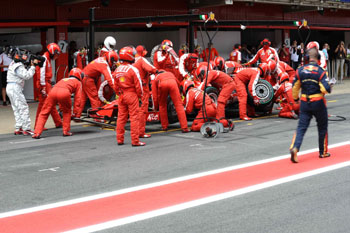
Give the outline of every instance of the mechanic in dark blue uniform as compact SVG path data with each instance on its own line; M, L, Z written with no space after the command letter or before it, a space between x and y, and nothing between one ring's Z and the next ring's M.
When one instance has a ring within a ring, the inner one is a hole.
M291 157L291 162L298 163L297 153L301 146L304 136L312 118L314 115L316 119L319 137L319 157L322 158L329 157L331 153L328 153L328 135L327 131L328 125L328 116L326 102L324 95L331 92L331 88L328 82L329 81L326 73L318 64L319 57L317 49L313 48L306 51L306 60L307 64L299 68L296 73L293 84L293 97L295 101L299 101L299 92L301 88L300 105L300 115L297 130L294 136L290 149Z

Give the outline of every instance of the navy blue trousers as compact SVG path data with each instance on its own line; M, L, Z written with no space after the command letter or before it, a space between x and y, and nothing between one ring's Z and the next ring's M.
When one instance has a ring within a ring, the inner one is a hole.
M318 101L312 102L301 101L300 108L300 112L298 125L297 130L292 143L291 148L295 147L299 150L301 146L304 136L309 126L311 120L313 116L316 118L317 126L318 130L319 152L321 154L328 152L328 132L327 134L328 126L328 117L327 108L323 99Z

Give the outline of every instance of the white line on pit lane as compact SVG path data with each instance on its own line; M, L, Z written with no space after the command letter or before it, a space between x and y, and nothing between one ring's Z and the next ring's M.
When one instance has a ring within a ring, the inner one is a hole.
M52 167L54 168L50 168L38 170L40 172L47 171L51 171L55 172L59 169L61 168L59 167Z
M45 140L42 138L38 139L35 139L34 141L34 139L23 141L10 142L10 144L18 144L25 143L34 142L42 140Z

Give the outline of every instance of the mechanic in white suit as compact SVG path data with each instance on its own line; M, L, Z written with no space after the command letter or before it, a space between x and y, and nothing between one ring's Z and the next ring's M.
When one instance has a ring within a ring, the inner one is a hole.
M8 68L6 92L10 100L12 108L14 113L15 119L15 129L14 134L17 135L23 134L24 135L32 135L33 133L31 130L31 122L29 112L29 108L23 93L23 89L25 81L33 77L35 70L34 62L37 63L37 60L31 61L30 68L27 69L24 64L27 59L27 55L18 51L14 56L14 60L10 64Z

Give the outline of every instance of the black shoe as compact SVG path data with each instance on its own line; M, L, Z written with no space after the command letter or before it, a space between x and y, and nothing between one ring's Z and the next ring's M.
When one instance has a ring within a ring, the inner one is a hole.
M297 152L298 152L297 148L293 147L295 148L290 149L291 159L292 162L294 163L298 163Z
M3 104L3 106L8 106L7 101L4 101Z
M319 158L326 158L331 156L331 154L327 152L325 153L321 154L320 153Z

